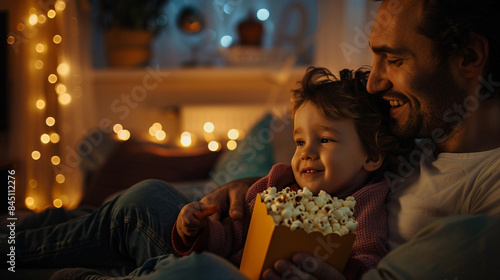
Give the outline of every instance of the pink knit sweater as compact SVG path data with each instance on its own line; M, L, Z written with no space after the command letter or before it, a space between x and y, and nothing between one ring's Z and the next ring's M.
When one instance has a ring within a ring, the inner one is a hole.
M186 255L192 252L210 251L227 258L236 265L240 264L253 209L256 195L269 187L276 187L278 191L284 188L289 187L294 190L300 189L294 178L291 166L286 164L275 164L269 174L252 185L246 193L244 209L244 216L242 220L235 220L229 217L225 218L222 222L207 219L207 226L201 232L191 248L186 248L177 232L175 224L172 233L172 239L173 247L179 255ZM357 279L368 269L374 267L387 252L386 246L387 236L387 222L385 206L385 201L389 188L388 183L384 180L380 182L367 185L353 194L356 200L354 212L355 217L358 222L357 234L350 258L344 271L344 275L349 279Z

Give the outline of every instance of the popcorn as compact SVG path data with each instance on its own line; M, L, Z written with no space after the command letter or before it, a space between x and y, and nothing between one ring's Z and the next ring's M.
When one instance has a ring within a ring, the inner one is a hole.
M302 222L299 220L295 220L291 223L290 227L293 232L294 230L302 228Z
M344 200L336 197L332 197L323 190L319 192L318 196L314 196L312 192L307 188L301 189L296 192L287 187L278 193L276 187L271 187L261 193L261 199L265 203L268 214L272 216L275 224L287 226L292 230L302 229L307 232L318 231L324 234L335 233L341 236L355 231L358 223L354 220L353 213L355 204L355 200L353 196L348 197Z

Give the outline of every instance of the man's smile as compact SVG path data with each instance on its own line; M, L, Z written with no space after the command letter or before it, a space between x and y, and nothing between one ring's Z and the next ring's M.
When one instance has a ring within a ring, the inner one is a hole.
M409 105L407 100L398 97L388 96L384 96L383 99L389 102L390 106L391 106L390 110L390 114L391 118L396 119L398 119L398 117L401 117L401 114L408 109Z
M389 102L392 108L393 107L401 106L405 104L406 104L406 102L399 100L389 100Z

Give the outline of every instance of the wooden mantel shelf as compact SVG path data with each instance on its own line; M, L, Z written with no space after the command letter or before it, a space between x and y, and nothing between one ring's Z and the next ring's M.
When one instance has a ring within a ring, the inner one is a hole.
M152 66L136 70L125 70L117 69L95 70L91 71L91 78L96 96L109 98L114 95L129 94L136 90L146 90L149 103L153 102L158 105L164 106L194 104L235 104L239 103L248 104L265 104L271 97L275 103L289 100L291 89L297 87L297 83L305 72L305 67L297 67L287 70L259 67L181 68L163 69Z

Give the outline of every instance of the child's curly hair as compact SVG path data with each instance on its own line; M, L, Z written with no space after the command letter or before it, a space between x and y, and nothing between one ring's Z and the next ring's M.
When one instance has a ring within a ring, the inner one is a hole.
M369 94L366 89L366 83L370 72L362 69L353 72L347 69L340 71L340 80L326 68L308 67L300 88L293 90L293 115L303 103L309 102L318 108L326 118L331 120L350 119L354 121L356 131L369 158L376 161L381 155L385 156L384 163L377 171L373 172L373 176L380 178L386 170L395 171L399 163L398 156L407 152L411 149L413 141L407 140L401 140L395 137L390 131L389 125L388 104L377 95Z

